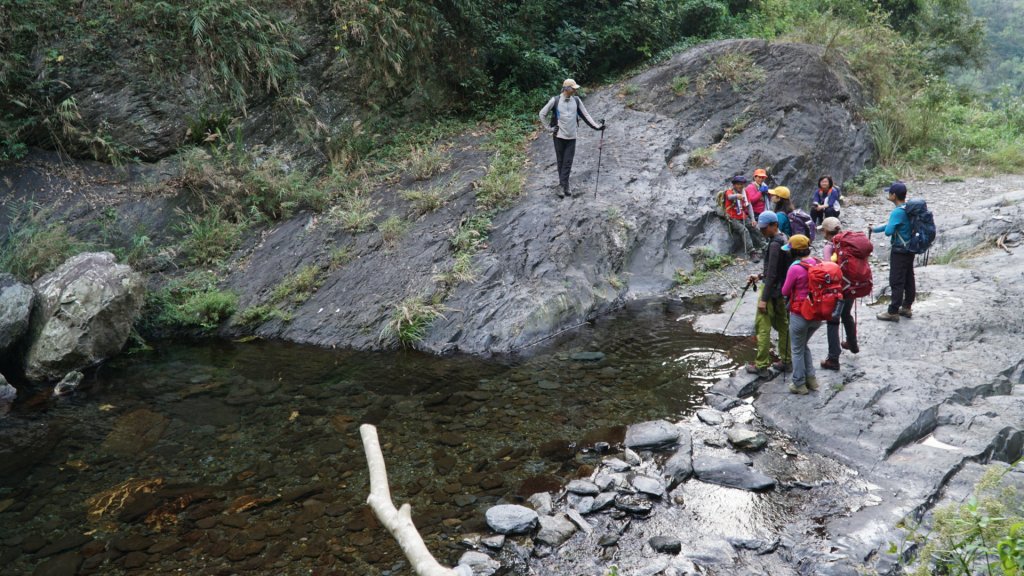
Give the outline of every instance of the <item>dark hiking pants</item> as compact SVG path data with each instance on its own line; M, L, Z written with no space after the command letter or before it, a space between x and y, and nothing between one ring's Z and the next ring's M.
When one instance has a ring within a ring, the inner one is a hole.
M916 299L916 285L914 271L915 254L903 252L892 252L890 258L889 280L891 291L891 301L888 308L889 314L896 314L900 308L910 308Z
M569 179L575 153L576 139L567 140L556 137L554 139L554 146L556 154L559 182L564 194L569 195Z
M853 311L855 304L855 298L849 294L844 294L843 308L840 320L827 322L828 359L838 360L841 353L840 329L840 321L843 326L847 342L854 346L857 342L856 329L856 323L853 315Z

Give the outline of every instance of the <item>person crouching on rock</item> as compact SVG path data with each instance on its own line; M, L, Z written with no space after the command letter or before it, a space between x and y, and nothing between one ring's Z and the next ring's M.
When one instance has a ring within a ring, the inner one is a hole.
M749 201L745 195L744 186L748 183L743 175L736 175L731 178L731 187L720 194L720 207L724 212L725 219L730 228L731 232L739 235L744 245L744 251L755 263L760 257L759 250L764 246L764 240L761 233L756 229L756 219Z
M758 218L759 232L769 241L764 251L762 274L748 276L748 284L763 280L755 321L757 348L755 362L745 366L745 370L762 378L772 377L770 366L779 372L790 371L792 365L789 338L788 311L781 292L781 288L791 261L789 254L781 249L789 241L787 236L779 230L779 221L775 212L765 211ZM780 360L773 365L771 363L771 331L774 328L778 335L778 349Z
M811 215L815 224L820 227L825 217L838 217L840 213L840 207L839 202L841 193L839 188L835 186L831 176L826 175L820 177L818 181L818 187L815 191L812 197L812 210Z
M580 87L573 79L566 79L563 83L561 95L552 97L540 111L539 115L541 122L545 124L548 113L552 113L549 129L553 136L559 180L559 198L570 197L569 178L574 158L579 120L583 119L591 129L602 131L606 128L604 122L599 126L588 113L582 101L576 93Z
M782 288L782 295L789 300L789 332L793 363L792 382L789 387L791 393L803 395L818 388L812 356L808 344L810 338L821 325L821 321L808 321L801 313L801 303L809 297L809 280L807 268L802 263L809 267L817 264L818 260L810 256L810 240L806 235L798 234L791 237L788 244L782 249L789 252L793 259Z

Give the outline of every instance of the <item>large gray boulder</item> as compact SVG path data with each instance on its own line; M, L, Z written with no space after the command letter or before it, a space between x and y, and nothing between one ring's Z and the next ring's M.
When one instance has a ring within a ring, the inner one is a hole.
M69 372L93 365L120 352L142 307L144 299L143 279L128 266L117 264L113 255L107 252L96 253L84 253L71 258L55 271L37 280L34 286L39 298L38 313L34 318L31 329L31 342L25 364L26 376L31 380L39 382L59 379Z
M699 480L728 487L751 491L759 491L768 490L774 487L776 483L774 479L754 470L741 461L723 459L707 456L694 459L693 464L694 474Z
M28 331L34 297L34 292L30 286L20 283L14 276L4 273L0 273L0 357L4 357L17 344Z
M676 444L682 432L680 428L671 423L664 420L656 420L630 425L626 432L625 445L629 448L637 450L654 450L666 448Z

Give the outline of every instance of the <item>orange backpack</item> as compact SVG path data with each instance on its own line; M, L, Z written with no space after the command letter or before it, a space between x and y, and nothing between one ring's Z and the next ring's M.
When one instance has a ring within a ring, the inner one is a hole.
M838 264L831 262L818 262L812 265L800 260L799 264L807 270L808 278L808 298L799 304L799 310L802 317L809 321L829 321L842 309L837 306L843 301L843 279L842 272Z

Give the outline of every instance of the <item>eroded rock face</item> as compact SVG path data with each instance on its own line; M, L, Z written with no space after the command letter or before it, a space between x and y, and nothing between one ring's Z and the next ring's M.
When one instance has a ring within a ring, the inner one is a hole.
M112 253L83 253L70 259L55 271L40 278L34 285L39 298L39 310L31 329L31 343L25 364L26 376L33 381L45 381L59 379L69 372L95 364L118 353L124 345L143 304L144 286L141 277L128 266L117 264Z
M35 297L31 287L21 283L12 275L0 272L0 357L6 355L22 338L28 330L32 308Z

